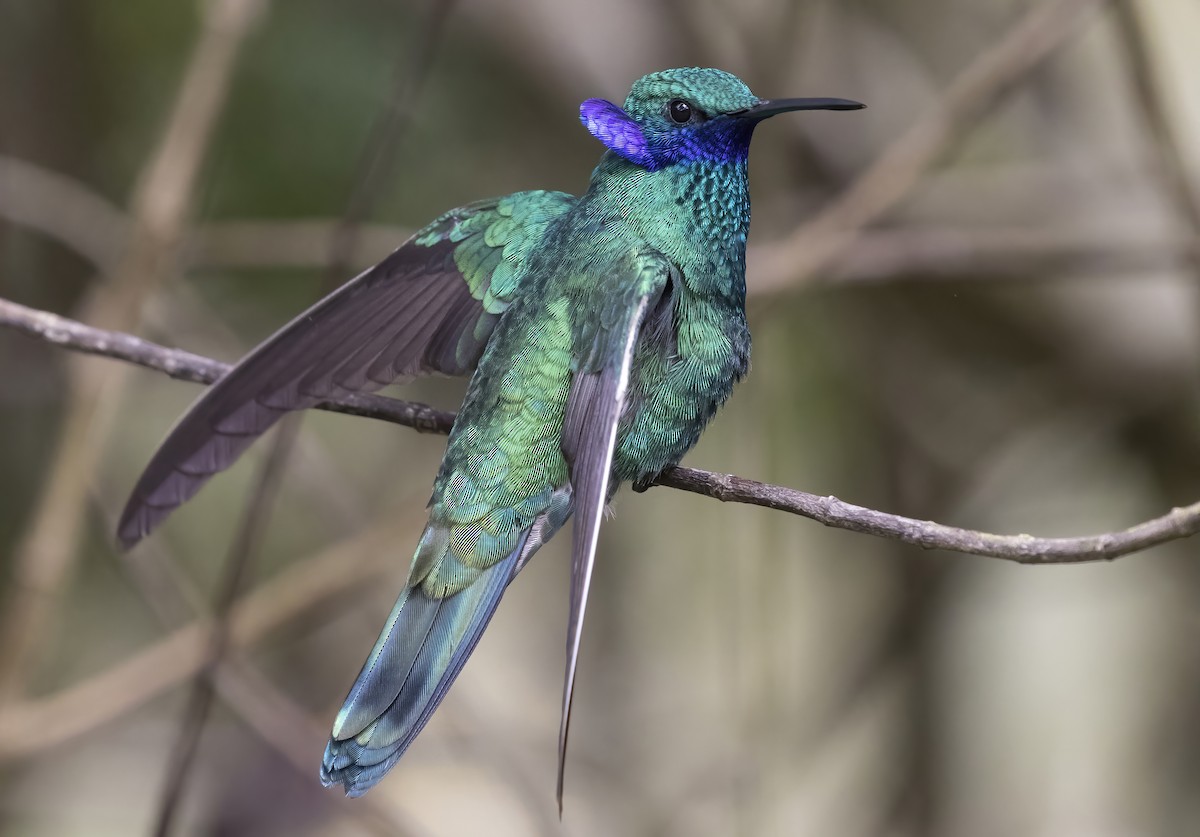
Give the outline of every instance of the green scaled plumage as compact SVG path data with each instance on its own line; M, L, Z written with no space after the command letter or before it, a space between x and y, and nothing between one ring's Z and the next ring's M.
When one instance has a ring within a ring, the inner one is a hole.
M385 260L310 309L256 349L198 401L167 438L139 480L120 523L119 536L127 546L141 538L288 410L311 407L325 399L433 372L473 375L434 485L428 523L413 558L405 588L336 720L321 768L321 780L360 795L381 779L423 728L477 643L507 586L536 550L575 514L566 673L559 743L559 805L576 660L603 507L624 481L643 486L684 455L749 366L750 337L745 318L745 247L749 223L746 161L753 128L761 119L790 109L856 109L858 103L831 99L758 100L740 80L719 70L683 69L649 75L635 83L623 108L596 98L580 106L583 125L608 147L582 198L549 192L524 192L451 211L425 228Z

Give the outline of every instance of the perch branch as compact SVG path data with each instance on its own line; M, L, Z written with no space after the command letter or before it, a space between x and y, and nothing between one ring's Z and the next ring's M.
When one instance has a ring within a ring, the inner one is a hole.
M927 549L942 549L1029 564L1064 564L1113 559L1200 533L1200 502L1172 510L1164 515L1120 531L1080 537L1043 538L1026 535L997 535L899 516L847 503L831 496L822 496L730 475L677 466L662 473L655 484L688 491L723 501L756 505L805 517L827 526L898 540ZM72 350L101 355L156 369L173 377L196 382L213 382L229 367L216 361L162 346L129 335L100 330L45 312L0 299L0 324ZM324 404L321 408L384 420L426 431L448 433L454 415L423 405L377 396L359 396Z

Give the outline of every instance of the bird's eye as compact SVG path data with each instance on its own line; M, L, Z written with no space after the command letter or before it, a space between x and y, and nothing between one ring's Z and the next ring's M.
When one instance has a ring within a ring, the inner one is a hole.
M691 104L682 99L673 99L668 104L668 113L670 118L674 123L682 125L690 121L693 115L693 108Z

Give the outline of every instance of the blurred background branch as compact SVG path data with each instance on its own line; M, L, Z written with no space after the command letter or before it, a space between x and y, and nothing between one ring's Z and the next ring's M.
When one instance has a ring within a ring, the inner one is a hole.
M165 837L171 834L216 691L215 675L229 646L228 617L261 544L290 458L299 438L301 416L286 416L272 437L260 474L225 563L215 606L214 624L205 664L196 676L174 746L159 801L155 834ZM326 279L318 293L318 299L336 288L346 271L357 240L358 227L374 207L395 166L397 147L410 123L453 4L452 0L431 0L424 24L414 29L409 52L413 57L398 64L394 93L375 126L362 155L347 208L332 237ZM264 682L255 689L243 688L237 692L245 700L270 688ZM244 678L233 682L245 686L252 682ZM275 704L286 703L276 695Z
M1200 283L1200 188L1189 174L1187 162L1170 115L1171 109L1164 91L1155 50L1144 18L1145 10L1135 0L1115 0L1113 8L1118 40L1124 53L1136 104L1145 125L1149 149L1155 160L1154 168L1161 184L1162 191L1177 213L1191 243L1185 251L1194 279Z
M1110 274L1129 280L1139 272L1168 268L1193 260L1200 247L1189 232L1094 224L1088 226L984 228L924 227L860 231L854 243L819 275L819 282L881 283L904 280L1038 278L1050 273ZM19 159L0 157L0 218L53 238L100 267L112 261L111 244L128 225L120 210L79 182ZM234 220L197 224L189 231L180 256L185 268L192 271L297 269L321 267L329 262L329 243L340 234L341 220L311 219L298 221ZM355 259L345 273L379 261L413 233L409 229L381 224L356 225ZM778 287L760 266L777 252L778 242L750 245L750 295L770 294ZM1037 187L1046 190L1041 200L1052 200L1053 183Z
M104 327L126 331L136 326L142 302L170 272L204 155L230 85L234 63L244 39L266 6L262 0L212 0L204 5L204 26L161 140L145 166L132 197L130 231L112 273L82 305L82 319ZM52 464L48 468L40 499L13 557L14 576L0 620L0 704L21 693L37 648L49 632L56 600L77 556L88 485L99 460L107 430L123 388L123 373L119 368L73 364L70 379L70 396Z
M853 123L816 116L773 124L755 140L755 226L748 257L755 367L694 454L719 472L680 469L665 477L674 486L801 513L883 538L796 525L782 516L731 504L715 512L676 491L624 497L604 533L572 754L582 780L566 811L572 834L1185 834L1200 831L1195 507L1161 510L1200 497L1199 7L1176 0L12 3L0 10L0 763L8 767L0 832L144 833L186 684L211 663L217 696L176 814L180 833L554 834L552 723L561 675L563 555L553 543L507 592L507 601L460 682L412 752L366 800L346 801L314 780L323 735L403 576L441 444L376 422L308 417L272 523L229 613L227 652L212 664L215 600L231 521L252 502L264 453L256 450L129 556L111 548L111 518L160 435L196 391L155 376L129 376L56 346L142 364L184 381L215 380L234 359L331 284L378 260L429 218L473 199L525 188L580 189L598 148L575 123L576 104L588 95L619 99L635 77L663 66L723 65L764 95L841 95L868 102ZM421 381L407 402L376 395L328 406L444 434L461 382ZM1030 572L1002 561L953 560L930 545L1025 559L1107 556L1155 545L1140 560ZM1115 520L1148 522L1095 539L982 536L983 531L1069 533L1112 529ZM820 485L863 506L778 487Z
M862 230L900 202L918 183L922 174L963 137L967 130L993 110L1001 100L1080 28L1090 13L1102 4L1102 0L1048 0L1033 5L996 43L982 52L954 79L930 110L892 143L839 196L789 236L761 253L756 292L790 288L808 280L850 248Z

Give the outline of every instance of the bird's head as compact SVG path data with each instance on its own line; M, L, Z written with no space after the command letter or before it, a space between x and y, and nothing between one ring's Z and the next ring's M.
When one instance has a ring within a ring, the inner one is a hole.
M730 162L745 159L754 126L764 118L787 111L820 109L847 110L863 108L860 103L842 99L797 99L761 100L736 76L718 69L688 68L662 71L641 77L633 86L622 108L604 99L588 99L580 106L580 118L586 128L612 151L649 170L701 161Z

